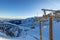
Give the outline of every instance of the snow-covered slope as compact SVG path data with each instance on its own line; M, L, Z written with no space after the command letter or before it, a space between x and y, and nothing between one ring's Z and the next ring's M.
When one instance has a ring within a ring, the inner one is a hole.
M21 32L20 34L19 37L10 37L10 36L8 36L5 33L0 33L0 39L3 39L3 40L40 40L40 24L38 22L34 23L37 19L36 18L27 18L27 19L24 19L21 21L22 23L20 25L18 25L19 28L23 30ZM55 35L53 37L54 37L54 40L60 40L60 35L59 34L60 34L59 30L60 31L60 22L57 22L57 21L53 21L53 34ZM42 26L43 40L49 40L49 22L44 22L44 23L42 23L43 28ZM33 24L34 23L34 24ZM46 27L47 26L47 27ZM12 31L13 31L13 30Z

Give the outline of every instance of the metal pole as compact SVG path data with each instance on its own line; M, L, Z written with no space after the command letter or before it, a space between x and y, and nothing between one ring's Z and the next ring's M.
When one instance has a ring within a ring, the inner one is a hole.
M53 40L53 33L52 22L52 17L50 17L50 25L49 32L50 36L49 34L50 37L49 40Z
M40 40L42 40L42 22L40 22Z

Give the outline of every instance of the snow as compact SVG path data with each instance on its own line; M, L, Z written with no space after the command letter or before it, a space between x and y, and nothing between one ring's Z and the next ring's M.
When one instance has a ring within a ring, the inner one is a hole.
M1 36L0 38L3 38L4 40L36 40L36 39L39 39L39 37L38 36L39 36L39 34L36 34L36 33L38 33L39 30L37 30L38 28L33 30L29 30L26 32L25 31L22 31L22 32L21 34L20 37L13 37L12 39L11 37L7 37L7 35L6 36L3 33L2 34L4 37ZM37 37L37 38L34 38ZM36 36L36 35L38 35ZM33 32L34 31L34 32ZM1 33L0 33L1 34ZM35 34L34 34L35 33Z
M11 37L6 35L5 33L1 32L0 33L0 40L40 40L40 31L39 27L40 29L40 24L38 22L33 25L32 25L35 20L36 22L36 18L29 18L22 20L22 24L18 25L18 26L14 24L12 24L18 27L17 30L18 28L22 29L20 34L19 37ZM59 40L60 38L60 31L59 33L60 29L60 22L54 21L53 22L53 31L54 37L53 35L54 39L55 40ZM49 21L47 22L43 22L42 24L43 28L42 26L42 32L43 40L49 40ZM15 31L15 33L14 31L15 35L19 32ZM32 26L36 28L33 29L31 28ZM13 31L15 30L10 30ZM11 24L10 22L9 24ZM12 29L14 29L13 27ZM32 20L31 21L31 19L32 19ZM8 23L7 22L7 24L8 24Z

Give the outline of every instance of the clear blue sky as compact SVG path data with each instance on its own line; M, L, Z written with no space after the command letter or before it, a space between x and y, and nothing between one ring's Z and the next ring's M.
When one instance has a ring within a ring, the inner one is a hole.
M54 9L60 9L60 0L0 0L0 17L11 17L9 18L13 17L24 18L36 16L38 12L38 16L40 16L44 13L40 10L43 8Z

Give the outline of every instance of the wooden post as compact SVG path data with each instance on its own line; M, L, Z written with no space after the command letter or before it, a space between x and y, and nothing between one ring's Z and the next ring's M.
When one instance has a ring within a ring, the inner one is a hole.
M40 22L40 40L42 40L42 22Z
M49 34L50 37L49 40L53 40L53 33L52 22L52 17L50 17L50 25L49 32L50 36Z

